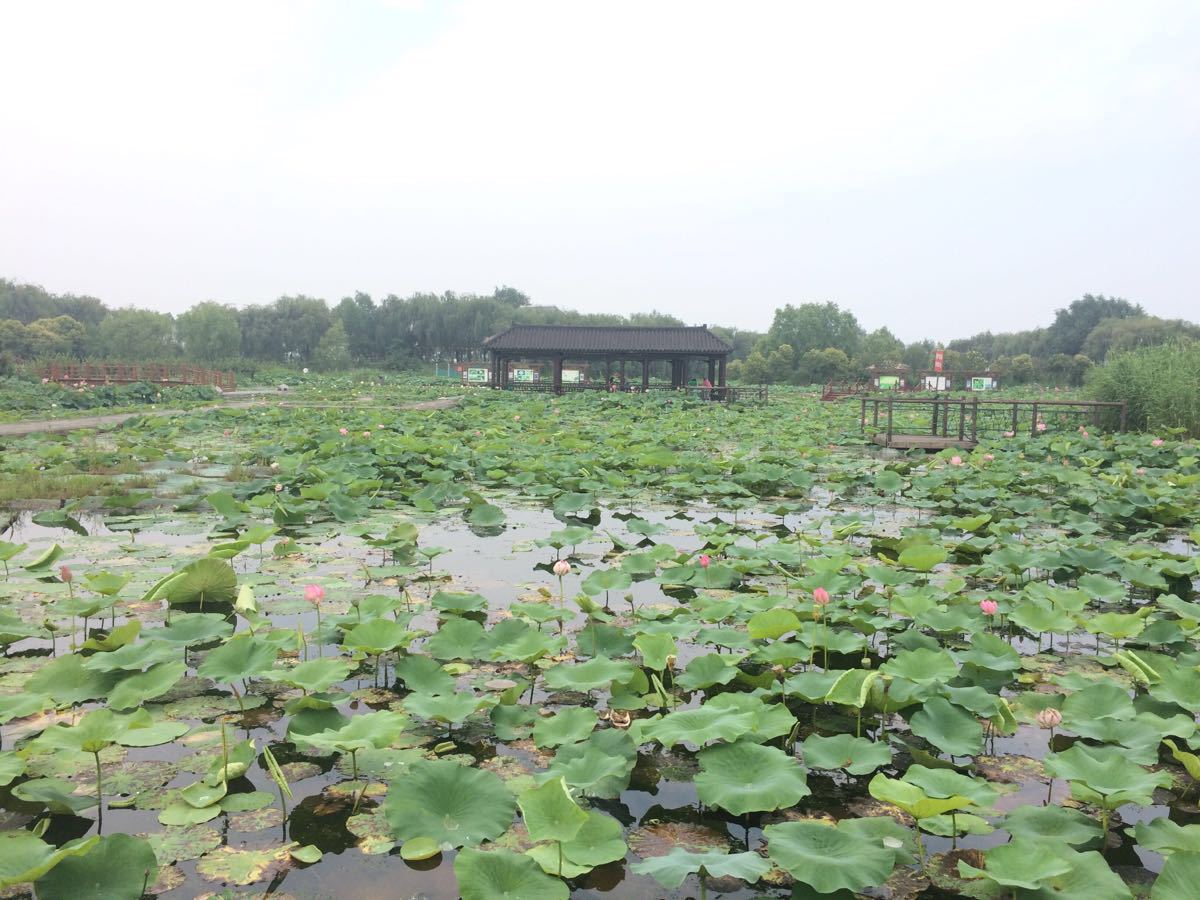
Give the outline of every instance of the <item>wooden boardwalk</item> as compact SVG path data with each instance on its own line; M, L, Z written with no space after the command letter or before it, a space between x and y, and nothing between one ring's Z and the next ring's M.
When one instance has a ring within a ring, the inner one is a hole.
M883 447L898 449L917 449L938 451L950 448L963 449L973 449L978 442L969 438L960 438L956 436L945 436L926 434L908 434L894 433L889 436L885 431L873 434L872 442Z

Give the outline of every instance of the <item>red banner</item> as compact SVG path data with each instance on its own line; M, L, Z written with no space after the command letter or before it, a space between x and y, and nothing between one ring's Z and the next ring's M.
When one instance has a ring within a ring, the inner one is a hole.
M943 371L944 355L944 350L940 348L935 350L933 367L935 372L940 373Z

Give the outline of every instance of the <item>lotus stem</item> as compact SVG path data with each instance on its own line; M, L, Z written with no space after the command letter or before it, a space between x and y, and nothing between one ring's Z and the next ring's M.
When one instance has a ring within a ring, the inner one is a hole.
M561 840L557 842L558 854L558 877L562 878L563 856L563 844Z
M368 783L364 782L362 788L356 795L352 810L352 814L356 814L364 794ZM358 773L356 756L357 750L351 750L352 770L352 778L354 783L357 784L358 778Z
M102 832L103 826L102 776L102 774L99 751L94 751L95 766L96 772L96 792L98 819L97 820L97 829L98 833Z
M237 689L236 684L231 681L230 684L231 689L238 703L241 714L244 718L246 712L241 695Z
M224 720L222 718L221 723L222 757L223 761L222 776L222 782L227 784L228 765L229 767L227 739Z

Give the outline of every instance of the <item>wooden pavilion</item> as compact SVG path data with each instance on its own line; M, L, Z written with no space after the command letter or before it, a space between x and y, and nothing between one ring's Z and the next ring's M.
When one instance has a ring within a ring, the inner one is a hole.
M639 367L641 390L651 390L650 371L652 363L663 362L669 364L671 389L687 385L693 363L701 367L696 380L706 377L716 388L725 388L727 359L733 348L703 325L696 327L587 326L514 325L505 331L486 339L483 346L490 354L489 383L502 389L517 387L548 390L561 394L564 390L564 368L567 363L583 363L589 368L603 364L603 380L568 382L567 389L606 388L613 384L614 374L621 389L629 385L626 376L628 363ZM550 364L551 378L532 380L530 360Z

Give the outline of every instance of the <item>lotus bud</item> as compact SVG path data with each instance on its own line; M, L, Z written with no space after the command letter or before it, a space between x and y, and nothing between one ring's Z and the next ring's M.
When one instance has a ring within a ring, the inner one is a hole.
M823 587L817 587L813 592L813 603L819 606L826 606L830 601L830 596L827 590Z
M711 557L706 554L701 554L699 557L699 564L703 569L707 569L711 564Z
M984 615L993 616L998 612L998 605L996 601L988 599L984 599L979 602L979 608Z
M307 584L304 589L304 594L305 600L311 603L318 604L325 598L325 591L321 586L314 584Z
M871 658L865 655L860 661L861 667L865 669L871 669L873 664Z
M71 583L73 580L73 574L71 570L67 565L62 565L59 570L60 580L65 583Z
M571 573L571 569L570 565L566 560L560 559L554 563L552 570L555 575L561 578Z
M671 669L675 666L677 659L677 655L668 655L666 658L666 668Z
M1038 725L1045 729L1053 729L1059 726L1062 721L1062 717L1061 712L1057 709L1052 707L1048 707L1038 712L1035 718Z

